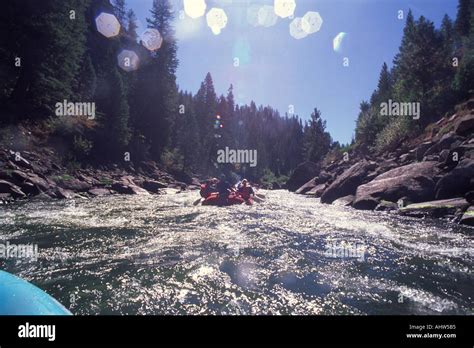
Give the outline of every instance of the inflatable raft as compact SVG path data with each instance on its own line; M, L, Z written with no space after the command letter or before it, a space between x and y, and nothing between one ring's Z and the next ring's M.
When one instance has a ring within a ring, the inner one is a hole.
M52 297L34 285L11 274L4 271L0 271L0 315L72 315L70 311Z
M227 199L223 200L219 198L219 194L217 193L212 193L202 202L202 205L204 205L227 206L246 203L245 202L245 201L240 195L233 193L231 193Z

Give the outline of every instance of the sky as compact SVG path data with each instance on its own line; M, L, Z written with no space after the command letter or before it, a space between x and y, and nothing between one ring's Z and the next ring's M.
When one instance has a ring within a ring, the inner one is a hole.
M273 0L206 0L206 13L213 7L223 9L228 19L226 27L222 29L219 35L215 35L207 25L205 16L195 19L188 17L183 10L183 0L171 0L175 11L174 25L178 44L178 59L177 82L180 89L196 93L207 72L211 72L218 95L226 93L232 83L237 104L249 104L252 99L258 105L269 105L277 109L283 115L293 107L295 114L305 120L309 119L314 108L318 108L327 123L327 129L333 138L341 143L348 143L352 139L361 100L368 100L376 87L381 67L385 61L391 68L393 59L399 49L405 21L399 19L399 10L403 11L404 19L411 8L416 19L422 15L432 20L438 28L445 13L455 20L457 5L457 0L296 0L295 18L302 17L309 11L318 12L323 20L320 30L299 40L292 37L289 28L292 18L279 18L273 27L254 26L248 22L247 12L251 5L273 5ZM128 5L136 12L139 22L139 30L143 30L153 0L128 0ZM347 33L338 52L333 49L333 39L341 32ZM348 58L348 66L344 66L344 58ZM237 57L240 66L235 66Z

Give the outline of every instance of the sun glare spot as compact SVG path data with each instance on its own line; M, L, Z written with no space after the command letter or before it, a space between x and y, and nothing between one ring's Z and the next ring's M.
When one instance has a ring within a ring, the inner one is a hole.
M217 8L212 8L207 14L206 16L207 24L215 35L219 35L222 29L226 27L228 19L226 14L223 9Z
M341 53L343 50L345 46L346 40L347 42L346 36L347 38L347 33L343 32L340 32L333 40L333 48L335 52Z
M143 46L149 50L154 51L158 50L161 46L163 41L162 37L158 30L150 28L145 30L142 34L140 38Z
M293 38L298 39L302 39L304 38L309 34L304 30L303 25L303 21L301 17L297 17L291 22L289 27L290 29L290 34Z
M118 56L118 64L120 68L127 72L134 71L138 69L139 65L139 58L137 54L133 51L129 50L122 50Z
M251 25L256 27L259 26L259 12L262 6L256 5L255 4L247 8L247 20Z
M121 27L119 22L115 16L111 14L102 12L95 20L97 29L99 33L108 38L117 36L120 32Z
M270 27L276 24L278 17L275 13L274 7L269 5L266 5L261 7L258 11L258 25L265 27Z
M291 16L294 15L296 4L295 0L274 0L274 10L276 15L282 18L286 18Z
M302 25L304 30L309 34L311 34L315 33L319 31L322 25L323 21L319 13L310 11L305 14L302 19Z
M207 6L205 0L184 0L184 10L186 14L190 17L194 19L197 18L204 16L206 9Z

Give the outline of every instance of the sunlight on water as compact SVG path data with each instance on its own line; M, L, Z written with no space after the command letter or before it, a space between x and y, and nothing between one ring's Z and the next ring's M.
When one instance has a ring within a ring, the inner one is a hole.
M19 243L38 243L41 255L37 261L8 259L0 264L5 270L19 275L40 286L77 314L359 314L472 314L473 251L474 243L469 234L470 229L439 221L419 220L382 213L358 211L347 208L321 204L316 200L282 191L268 191L266 203L249 206L217 207L193 206L197 193L179 193L168 189L168 194L160 196L115 196L84 200L60 201L31 201L0 208L1 239ZM363 258L330 256L328 246L349 247L359 245Z

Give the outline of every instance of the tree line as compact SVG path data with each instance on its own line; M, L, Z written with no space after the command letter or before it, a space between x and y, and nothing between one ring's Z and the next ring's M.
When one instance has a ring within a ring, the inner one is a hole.
M417 135L430 123L437 121L448 112L452 112L456 104L463 101L474 93L474 2L470 0L459 0L457 16L454 22L447 14L443 18L441 26L438 30L431 21L422 16L416 20L410 10L407 16L399 51L395 58L391 70L385 62L381 70L377 87L369 100L361 103L356 125L354 146L360 149L382 151L395 149L408 136ZM401 103L421 103L421 114L418 120L408 117L392 117L381 111L381 104L391 100Z

